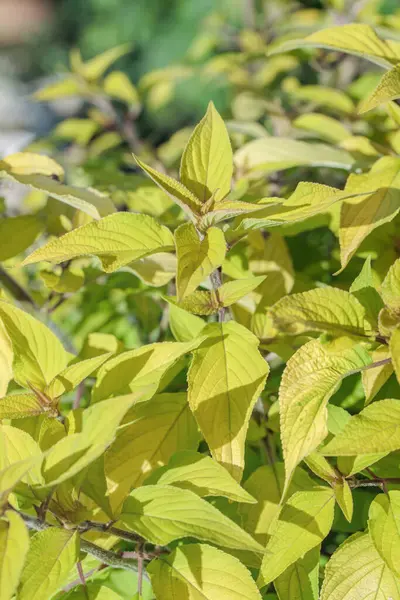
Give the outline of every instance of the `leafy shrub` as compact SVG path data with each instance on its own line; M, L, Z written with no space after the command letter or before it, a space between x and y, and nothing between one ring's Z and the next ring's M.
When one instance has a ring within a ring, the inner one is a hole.
M147 74L147 83L136 88L122 72L108 70L129 48L119 47L85 63L73 52L70 75L36 94L43 102L77 94L88 102L87 116L62 122L51 137L1 161L1 178L30 186L23 214L1 218L0 383L1 452L0 599L94 598L193 599L225 600L262 598L333 600L400 597L400 460L400 262L399 255L400 165L398 150L400 45L361 23L321 29L301 39L278 39L266 49L261 35L242 31L242 52L222 54L206 65L204 76L223 70L232 78L233 118L225 123L212 103L194 131L183 129L157 148L137 134L136 119L149 100L164 100L162 82L173 80L173 72ZM303 58L317 56L333 81L302 85ZM373 90L375 75L346 54L359 56L387 70ZM48 148L58 161L42 153Z

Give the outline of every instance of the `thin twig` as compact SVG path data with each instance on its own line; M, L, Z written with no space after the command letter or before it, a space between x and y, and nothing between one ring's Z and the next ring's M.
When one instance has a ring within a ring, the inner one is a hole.
M220 269L216 269L211 273L210 278L211 284L219 302L219 295L218 291L222 284L221 275ZM225 315L226 309L222 305L218 310L218 321L222 324L225 320Z
M346 373L346 377L355 374L374 368L378 367L383 366L392 362L392 358L387 358L381 360L362 367L357 369L352 370Z
M137 593L138 591L139 600L141 600L142 596L143 584L144 560L143 553L143 549L144 545L142 541L137 544L137 551L138 559L137 557L138 574L137 583Z

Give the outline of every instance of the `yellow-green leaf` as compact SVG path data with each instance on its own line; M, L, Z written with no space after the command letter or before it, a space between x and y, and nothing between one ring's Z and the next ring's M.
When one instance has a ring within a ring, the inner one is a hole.
M329 399L337 389L343 377L368 364L371 360L369 354L361 345L331 352L323 346L319 340L312 340L301 347L288 361L282 377L279 393L281 436L286 473L286 488L296 466L308 455L315 450L328 434L327 423L327 404Z
M232 321L226 323L210 324L202 331L202 335L207 335L207 339L193 354L193 358L188 375L188 396L190 407L209 446L212 456L219 462L224 465L234 478L240 481L244 465L244 446L249 421L253 407L264 386L269 370L267 363L258 351L258 339L245 328Z
M344 429L320 450L325 456L349 456L391 452L400 449L400 403L396 400L388 399L371 404L358 414L351 417Z
M322 139L334 143L338 143L346 139L350 136L349 130L339 121L333 118L323 114L313 113L305 113L296 118L293 122L294 127L308 131L318 135Z
M44 102L48 101L57 100L57 99L72 96L80 96L84 94L84 88L77 78L73 76L68 76L60 80L50 84L36 91L33 96L35 100Z
M161 287L167 284L176 276L177 266L177 260L175 254L160 252L133 262L128 267L145 283L150 286L157 287Z
M233 168L232 150L227 130L224 122L212 102L210 102L205 116L196 127L183 153L180 170L180 178L182 182L203 204L212 197L218 202L224 198L230 191Z
M359 56L386 68L390 68L394 64L398 63L400 59L400 48L399 44L390 40L383 41L369 24L353 23L336 26L318 31L301 40L288 41L271 49L270 54L306 47L326 48Z
M174 250L174 238L170 231L165 227L159 224L151 217L147 215L120 212L108 216L98 221L88 223L58 238L52 240L28 256L22 264L26 265L45 260L51 262L58 263L81 256L94 255L100 258L104 271L109 273L133 261L157 252Z
M58 138L75 141L78 145L87 146L90 140L99 129L100 125L91 119L75 118L72 118L61 121L53 131L53 135Z
M297 335L312 331L323 331L334 334L345 335L365 336L368 325L365 320L365 309L353 295L341 289L330 287L314 288L305 292L284 297L280 300L270 309L269 314L273 324L278 331L286 335Z
M196 291L184 298L179 305L183 310L197 315L208 316L216 313L221 306L218 300L217 294L213 291L202 291ZM171 304L175 299L166 297Z
M221 265L225 258L226 246L224 235L222 231L215 227L209 228L201 240L193 224L187 223L180 226L175 232L175 239L178 262L177 273L177 296L179 301L194 292L201 282L212 273L215 269Z
M290 95L297 100L302 100L310 102L313 106L321 106L330 110L337 112L352 114L355 108L352 99L343 90L322 85L302 85L290 92Z
M400 259L397 259L391 266L381 286L381 293L383 301L388 308L395 313L400 313Z
M400 577L400 529L399 525L400 517L400 492L392 490L385 494L376 496L370 506L368 524L369 532L375 547L381 557L392 572L398 577Z
M236 502L254 503L257 501L237 483L221 465L208 456L191 451L183 451L174 454L166 466L157 470L147 479L145 484L156 484L171 485L185 489L191 490L201 497L212 496L222 496Z
M101 77L108 68L121 57L132 51L132 44L126 43L110 49L98 55L83 64L79 54L71 55L71 64L74 70L75 70L82 76L89 81L93 81Z
M362 382L365 395L365 406L373 400L375 396L393 373L393 365L390 361L389 363L366 370L362 372ZM375 350L371 352L371 357L373 363L389 359L390 357L390 350L386 345L382 345Z
M48 156L36 154L28 152L20 152L6 157L0 161L0 170L3 170L12 175L18 176L41 175L49 177L54 177L61 181L64 177L64 171L61 166Z
M17 485L21 481L25 478L29 471L36 468L43 459L43 455L37 453L35 456L14 462L0 470L0 502L3 502Z
M14 468L21 474L21 480L25 483L32 485L37 485L43 483L43 478L41 474L41 464L42 452L37 442L26 432L16 427L8 425L0 425L0 470L2 471L15 464L28 459L33 461L31 468L26 474L22 474L20 470L21 464ZM9 477L12 471L7 474L3 473Z
M0 396L4 396L7 392L8 387L9 383L13 377L13 350L11 341L5 329L1 320L0 321Z
M30 384L42 390L67 365L68 355L58 338L42 323L23 311L4 301L0 301L0 317L12 343L14 356L13 371L14 379L23 386L28 388Z
M220 304L225 307L231 306L243 297L250 293L260 286L265 281L266 277L264 276L258 276L245 279L241 279L235 280L225 283L217 289Z
M263 559L258 582L259 586L263 587L281 575L288 567L299 559L307 552L320 544L330 531L332 525L334 513L334 495L332 489L320 487L310 491L300 491L293 494L282 508L270 531L270 538L266 547L266 554Z
M153 589L157 600L196 600L200 599L209 600L261 600L261 596L250 573L238 559L214 547L204 544L189 544L177 549L169 555L153 561L149 564L147 569L150 575Z
M375 108L380 105L396 99L400 97L400 70L399 66L395 66L395 67L383 75L378 85L368 97L361 102L358 108L358 113L364 113Z
M134 531L152 543L166 545L175 540L186 537L193 537L227 548L252 551L258 553L263 553L263 547L241 528L213 506L190 491L167 485L150 485L135 489L125 501L119 521L130 531Z
M110 496L110 501L115 511L119 509L126 496L133 487L140 485L144 478L156 468L167 463L173 454L180 450L196 450L199 442L199 435L197 427L188 405L186 393L158 394L148 401L135 404L130 410L128 423L117 432L115 441L105 454L105 472L109 482Z
M29 534L25 525L21 517L15 512L10 510L5 512L5 518L0 519L0 596L1 600L11 600L14 596L14 594L18 585L29 547Z
M346 479L342 478L343 479L337 480L333 483L333 489L335 494L335 498L344 516L349 523L352 521L353 515L354 506L352 492L349 484Z
M204 320L184 310L171 302L169 305L169 325L172 333L177 342L188 342L200 335L206 324Z
M318 600L319 594L319 573L320 547L318 546L308 552L285 570L274 582L274 586L280 600L302 600L306 598L309 600Z
M192 192L181 183L169 176L159 172L147 165L136 156L133 156L138 164L154 182L156 184L190 216L193 214L200 214L202 203Z
M35 215L21 215L16 217L11 217L0 219L0 237L1 241L0 254L0 262L18 255L29 247L43 230L45 224Z
M180 358L197 347L203 338L198 338L188 342L163 342L147 345L140 348L122 353L108 361L99 371L95 386L92 392L92 400L96 402L123 393L128 393L146 387L152 390L154 394L157 389L162 376Z
M334 553L325 567L325 576L321 594L321 600L348 600L352 599L367 600L374 598L391 599L395 600L400 597L400 580L396 578L380 557L368 533L356 533L345 541Z
M51 411L52 407L50 405L47 407L41 403L36 395L27 393L25 394L11 394L0 399L0 419L15 419L39 415L47 410Z
M22 574L18 596L18 600L46 600L59 590L67 578L70 570L79 559L79 536L77 532L51 527L35 534L31 541L31 545Z
M113 71L103 80L103 88L105 93L110 96L128 104L129 105L140 105L140 99L137 90L125 73L121 71Z
M398 382L400 382L400 327L398 326L392 333L389 344L390 350L393 366Z
M110 353L104 353L99 356L90 358L71 364L58 374L46 388L45 393L51 398L57 398L63 394L71 391L77 387L83 380L91 375L95 371L105 362L113 356L113 353L109 352Z

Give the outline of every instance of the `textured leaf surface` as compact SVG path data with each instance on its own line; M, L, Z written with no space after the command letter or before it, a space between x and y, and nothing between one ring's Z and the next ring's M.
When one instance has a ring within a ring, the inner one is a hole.
M301 558L287 568L274 582L274 586L280 600L302 600L306 598L309 600L318 600L319 592L319 569L320 547L316 547L309 551Z
M397 327L393 332L390 339L390 345L389 343L390 350L393 366L398 382L400 382L400 327Z
M370 534L375 547L381 557L396 577L400 577L400 492L392 490L383 495L377 495L370 506L368 525Z
M79 533L55 528L50 528L35 534L31 541L30 549L21 578L21 585L18 595L19 600L46 600L60 588L68 576L69 572L79 558Z
M183 184L189 189L204 203L213 195L216 202L224 198L230 191L233 169L232 150L227 130L224 122L211 101L205 116L196 127L186 147L181 160L180 177Z
M327 424L327 402L338 387L343 377L369 363L371 359L365 349L361 346L356 346L337 352L328 352L318 340L312 340L300 348L288 362L282 377L279 393L281 433L282 444L287 477L286 487L295 467L323 441L328 433Z
M364 534L357 533L349 538L338 548L329 561L325 569L325 576L321 594L321 600L369 600L373 598L391 599L395 600L400 597L400 582L390 571L378 554L368 533Z
M263 587L278 577L292 564L310 550L319 545L330 531L334 514L334 495L331 489L321 487L312 491L300 491L293 494L282 508L270 531L270 538L266 547L266 551L261 568L258 584Z
M398 66L395 67L383 75L378 85L366 99L362 101L358 108L358 113L363 113L373 109L382 104L396 99L400 97L400 70Z
M254 503L257 501L237 483L221 465L208 456L189 451L184 451L173 455L167 466L158 469L145 483L154 484L173 485L184 489L188 489L194 492L201 497L212 496L222 496L236 502Z
M174 250L174 240L171 232L148 215L119 212L105 217L99 221L91 222L72 231L59 238L50 241L42 247L35 251L22 264L30 264L44 260L51 262L58 263L81 256L94 255L99 257L105 272L112 272L130 262L157 252Z
M153 589L158 600L261 600L260 594L255 583L246 567L236 558L206 544L190 544L177 549L167 557L152 562L148 567L152 582Z
M42 231L44 227L44 223L35 215L21 215L19 216L0 219L0 237L1 241L0 256L0 261L6 260L19 254L28 248L35 240Z
M203 239L201 241L193 224L187 223L180 226L175 233L175 238L178 262L177 273L177 296L179 301L196 290L199 284L217 268L221 265L224 260L226 251L226 245L223 232L219 228L212 227L208 229Z
M400 259L397 259L390 268L381 286L381 292L382 298L386 306L390 309L396 313L400 311Z
M38 415L44 412L46 409L39 401L38 397L33 394L10 394L10 395L0 399L0 419L15 419ZM49 405L49 411L51 408Z
M5 512L4 518L0 520L0 596L1 600L11 600L17 588L21 574L29 548L29 534L21 517L16 513L10 510Z
M46 394L51 398L57 398L63 394L71 391L77 387L84 379L88 377L114 354L110 352L72 364L58 374L49 385L46 389Z
M166 485L150 485L135 489L126 500L119 520L130 530L134 531L153 543L166 545L174 540L190 536L227 548L253 551L258 553L263 552L263 548L247 533L213 506L190 491Z
M226 467L236 480L240 480L244 464L244 444L251 412L259 394L263 388L269 369L258 350L258 340L247 329L232 321L227 323L211 324L201 332L208 338L193 354L193 359L188 375L188 396L190 407L215 459Z

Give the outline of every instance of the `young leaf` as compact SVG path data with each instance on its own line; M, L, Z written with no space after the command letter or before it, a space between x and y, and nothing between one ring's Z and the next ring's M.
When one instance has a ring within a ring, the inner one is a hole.
M260 276L256 277L252 277L247 279L239 279L225 283L217 289L217 293L220 304L225 307L230 306L259 287L264 282L266 278L265 276Z
M281 431L282 445L286 471L286 488L295 467L300 463L302 459L315 450L328 434L327 423L327 404L329 399L337 389L343 377L368 364L371 359L366 350L360 345L333 352L326 350L319 340L312 340L301 347L288 362L282 377L279 393Z
M182 300L179 306L181 308L185 311L197 315L208 316L216 313L221 306L215 291L196 291L191 294ZM171 304L175 299L166 297Z
M194 214L201 214L202 202L187 188L181 183L169 176L159 172L144 163L137 156L133 156L138 164L154 182L191 217Z
M215 269L221 265L225 258L226 249L226 245L223 232L219 229L214 227L209 228L206 232L203 239L200 239L194 225L189 222L180 226L175 233L175 239L178 262L177 273L177 295L178 301L191 294L207 276L209 276Z
M365 310L358 300L351 294L341 289L330 287L323 287L284 297L271 308L269 312L273 324L277 330L287 335L297 335L311 331L323 331L338 335L346 335L365 336L367 325L365 318Z
M321 451L325 456L348 456L379 453L385 453L400 449L400 403L396 400L387 399L371 404L358 414L351 417L348 423L341 432L330 441Z
M397 259L391 266L381 286L381 292L382 298L386 306L392 311L396 313L400 312L400 259Z
M247 533L213 506L190 491L167 485L150 485L135 489L125 501L119 521L129 530L137 533L154 544L166 545L175 540L187 537L194 537L227 548L252 551L258 553L263 553L263 547L259 544Z
M368 524L369 532L375 547L379 554L386 564L396 577L400 578L400 532L399 528L400 510L400 492L391 490L386 494L376 496L370 506Z
M368 533L357 533L345 541L333 554L325 569L325 576L321 593L321 600L347 600L351 598L356 598L360 600L366 600L370 598L398 598L400 593L400 582L391 572L377 552Z
M269 370L268 366L258 350L258 339L245 328L232 321L227 323L210 324L201 332L208 338L193 354L193 358L188 375L188 398L190 407L215 459L226 467L233 477L240 481L244 465L244 446L249 421L253 407L265 383Z
M320 547L318 546L308 552L285 570L274 582L274 586L280 600L300 600L305 597L308 600L318 600L319 594L319 571Z
M26 387L32 385L42 390L67 364L68 356L61 343L51 331L42 323L23 311L4 301L0 301L0 318L12 343L14 356L13 369L14 378L21 386Z
M238 559L211 546L204 544L189 544L176 549L173 553L152 561L147 568L151 578L152 586L157 600L195 600L199 598L206 600L261 600L261 596L250 573Z
M360 196L349 202L343 202L341 210L339 237L341 252L341 268L344 269L365 238L376 228L394 219L400 210L399 200L400 196L400 159L392 157L384 157L375 163L369 173L359 175L351 174L344 189L350 194L356 194Z
M166 464L173 454L180 450L196 450L198 446L199 436L197 427L188 405L186 393L158 394L148 401L135 404L129 412L129 423L118 431L115 441L105 454L104 460L106 476L110 484L110 501L115 513L120 508L125 497L134 486L138 486L149 473L161 465Z
M169 305L169 325L172 333L177 342L188 342L199 336L206 324L204 320L184 310L171 302Z
M51 527L35 534L31 541L31 545L22 574L18 596L19 600L44 600L52 596L62 586L71 570L79 558L79 534L75 532Z
M122 353L108 361L99 370L95 386L92 391L92 401L97 402L103 399L141 389L148 388L149 395L154 395L162 377L177 360L197 347L204 338L198 338L188 342L163 342L146 345L140 348Z
M266 547L266 554L263 559L258 582L259 586L263 587L278 577L292 564L310 550L319 545L329 532L332 525L334 513L334 495L331 489L321 487L310 491L300 491L293 494L282 508L270 531L270 537Z
M35 394L12 394L0 399L0 419L16 419L39 415L46 411L50 412L55 409L49 404L48 406L43 404ZM56 416L57 412L53 415Z
M110 66L120 58L128 53L132 51L132 46L129 42L115 47L108 50L83 63L79 53L71 54L71 65L75 71L77 71L81 76L90 81L94 81L100 78Z
M33 95L34 99L41 102L45 102L55 100L66 97L83 95L84 89L77 77L71 75L48 85L36 91Z
M21 517L14 511L8 510L0 521L0 596L1 600L10 600L14 597L29 548L29 534L25 525Z
M180 178L183 184L204 204L212 197L217 202L223 199L230 191L233 168L232 150L227 130L224 122L212 102L210 102L205 116L196 127L186 147L182 157L180 171Z
M140 105L140 100L138 92L127 75L121 71L113 71L103 80L103 89L106 94L123 102L131 106L136 106Z
M394 64L398 63L400 59L400 49L398 44L390 40L385 41L381 39L370 25L357 23L336 26L318 31L301 40L290 41L278 46L270 51L270 54L306 47L326 48L359 56L386 68L390 68Z
M71 364L57 375L46 388L45 393L51 398L58 398L63 394L71 391L77 387L84 379L88 377L104 363L113 356L113 352L109 352L96 357L89 358L85 360L79 361Z
M98 221L88 223L56 239L50 241L27 257L22 264L25 265L43 261L58 263L81 256L94 255L99 257L105 272L110 273L133 261L157 252L174 250L174 238L170 231L165 227L159 224L151 217L147 215L120 212L108 216Z
M378 85L368 97L361 102L358 108L358 113L363 113L373 109L382 104L396 99L400 97L400 69L398 65L383 75Z
M172 485L184 489L189 489L201 497L214 496L223 496L235 502L256 503L256 500L237 483L221 465L208 456L191 451L183 451L174 454L167 465L158 469L146 480L145 485L154 484Z

